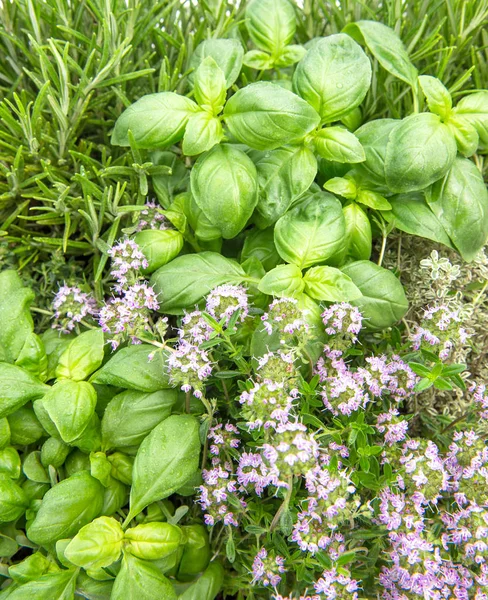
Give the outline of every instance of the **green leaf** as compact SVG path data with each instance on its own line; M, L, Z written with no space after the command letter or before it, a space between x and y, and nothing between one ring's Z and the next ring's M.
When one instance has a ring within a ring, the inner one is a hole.
M197 104L190 99L172 92L162 92L145 95L124 111L117 120L112 135L111 143L120 146L130 146L128 132L131 131L138 148L159 149L170 146L182 139L187 124L190 117L200 110Z
M209 150L217 144L219 144L223 136L221 121L210 113L206 112L198 113L191 117L188 123L183 140L182 151L187 156L194 156L200 154Z
M93 372L100 367L104 357L104 337L103 332L99 329L95 329L84 332L73 339L66 350L61 354L56 370L56 377L61 378L69 378L76 381L81 381L85 379Z
M96 581L82 571L78 574L76 592L84 598L88 600L110 600L113 585L113 581Z
M345 225L340 202L330 194L319 192L294 207L276 222L274 239L277 251L286 262L296 264L301 269L323 262L343 248L344 244Z
M304 283L302 277L301 269L292 263L287 265L279 265L265 275L258 284L258 290L265 294L280 297L292 297L300 293L304 290Z
M16 272L12 270L5 270L0 273L0 346L5 354L5 360L12 362L17 359L25 343L27 336L33 332L33 321L29 309L34 297L33 291L24 287L20 278Z
M386 181L391 191L398 193L422 190L444 176L450 169L456 156L457 150L456 142L448 127L441 122L438 116L430 113L419 113L405 118L392 131L388 140L385 163Z
M225 74L215 61L211 56L206 56L199 65L194 74L194 90L195 98L200 106L214 115L218 115L223 108L226 98L226 87Z
M60 570L56 563L49 559L39 552L35 552L23 560L19 563L11 565L8 569L8 574L16 583L23 584L39 579L43 575L49 572L56 572Z
M343 197L352 200L356 199L358 191L356 184L353 179L345 177L334 177L325 182L324 189L332 193Z
M17 520L22 515L28 507L29 503L28 499L22 488L18 485L7 475L0 473L0 522L8 522Z
M363 294L360 298L351 302L359 308L363 316L365 328L372 330L379 330L389 327L401 319L408 310L408 303L402 285L392 272L366 260L351 263L342 268L343 272L348 275Z
M25 475L28 479L37 483L50 483L50 478L41 462L41 455L40 451L33 451L28 454L25 458L23 464L23 471Z
M410 361L408 364L415 374L421 377L425 377L429 378L431 373L429 369L424 365L423 364Z
M361 104L370 86L371 80L371 68L370 61L359 45L348 36L343 34L336 34L317 40L298 64L293 77L293 89L312 106L320 116L322 124L339 120L353 109Z
M69 543L64 552L67 559L75 565L87 569L98 569L109 566L113 563L117 561L122 550L122 545L124 537L124 533L119 522L112 518L106 517L99 517L83 527Z
M210 561L211 553L209 538L206 526L199 524L192 524L194 525L183 526L182 529L187 540L183 550L178 570L178 577L183 580L196 575L206 569Z
M243 62L245 66L259 70L264 70L273 68L273 60L271 56L266 52L259 50L251 50L244 55Z
M42 426L37 418L33 409L30 405L24 405L12 414L8 416L8 425L10 433L10 444L17 446L25 446L35 443L46 434Z
M372 234L371 225L368 217L362 208L355 203L351 203L343 208L343 214L345 222L345 235L346 241L345 256L358 260L367 260L370 258L372 249Z
M122 566L116 577L111 596L111 600L176 600L177 596L169 579L166 578L156 566L149 562L137 558L126 552L122 561Z
M15 363L18 366L28 371L41 381L45 382L47 378L48 361L44 345L42 339L36 334L32 332L26 335L24 344Z
M411 62L407 52L401 40L393 30L380 22L364 20L348 24L343 30L345 32L361 43L364 43L382 66L390 73L414 87L416 86L417 74L417 70Z
M283 49L278 57L274 63L276 67L288 67L300 61L305 55L307 51L305 47L300 45L288 45Z
M485 150L488 146L488 90L470 94L461 99L453 110L453 114L459 119L473 126L476 130L479 136L480 143Z
M96 372L92 375L90 382L98 384L104 384L146 392L153 392L170 387L166 364L168 354L166 350L157 350L154 346L145 344L127 346L119 350Z
M366 160L360 165L366 169L373 180L380 185L386 185L385 162L386 158L387 144L391 133L401 121L396 119L378 119L366 123L354 132L359 140L365 153Z
M70 447L54 437L50 437L43 443L41 450L41 462L44 467L47 468L51 465L56 468L58 468L63 465L71 449Z
M445 120L449 117L452 107L452 98L449 92L445 87L440 80L435 77L425 75L421 75L418 79L421 88L426 98L429 110L441 117L441 119Z
M101 425L102 429L102 445L104 449L131 447L138 446L152 429L169 416L177 398L177 389L167 389L149 393L145 393L129 390L115 396L109 403L104 412Z
M227 88L231 87L238 77L242 66L244 51L241 42L236 39L207 39L200 43L195 50L190 61L190 68L196 69L189 75L189 81L193 83L196 70L203 60L207 57L212 57L224 74Z
M288 146L268 152L264 152L255 158L259 187L259 199L256 207L259 227L263 228L271 225L287 211L294 201L307 191L313 182L317 172L317 162L315 157L309 149L303 146Z
M344 128L340 127L327 127L317 132L313 139L315 149L318 154L325 159L342 163L359 163L365 160L365 154L360 142L355 135Z
M454 114L451 114L446 122L446 124L455 138L458 150L463 156L468 157L472 156L478 148L479 142L479 136L475 127L465 119Z
M396 228L409 234L426 238L443 244L451 248L453 247L450 239L440 221L426 203L422 194L418 193L396 195L390 198L392 208L391 215L384 213L386 219L394 218Z
M332 302L338 302L351 301L359 298L363 295L350 278L338 269L327 266L313 267L307 271L303 279L305 286L305 292L314 299Z
M21 472L21 462L20 457L16 449L12 447L8 447L0 450L0 473L7 475L13 479L19 479Z
M294 36L296 29L296 20L295 11L291 3L287 0L253 0L246 6L246 26L250 37L252 41L259 49L264 50L275 56L279 55L281 50L291 42Z
M43 398L43 406L52 421L55 425L63 441L68 444L72 442L82 434L88 425L94 413L97 400L97 395L95 389L89 382L66 380L61 380L55 384Z
M151 284L158 295L161 312L169 314L181 314L182 309L194 306L216 286L226 283L240 283L245 277L245 273L241 266L235 262L215 252L202 252L200 253L180 256L156 271L151 278Z
M296 140L300 140L317 126L320 120L319 116L309 104L291 92L275 84L268 82L257 82L246 86L242 88L228 100L224 110L224 119L231 133L238 141L258 150L272 150Z
M145 438L140 447L136 456L133 472L133 483L131 491L129 521L151 503L166 498L186 483L198 468L200 449L199 428L197 420L191 415L173 415L162 422Z
M426 197L429 205L451 239L455 247L466 261L472 261L485 244L488 238L488 193L481 174L473 162L463 158L456 158L450 171L443 180L436 182Z
M158 560L166 557L176 552L180 546L183 540L183 535L180 528L168 523L154 522L139 525L126 531L125 538L127 542L126 550L138 558L146 560Z
M8 595L8 600L44 600L48 599L65 600L73 600L76 586L76 581L78 573L78 569L71 569L69 570L63 570L52 573L47 573L35 580L27 583L21 586Z
M178 600L214 600L222 588L224 577L224 570L220 563L212 562L200 577L185 590L178 598Z
M148 229L140 232L135 235L134 240L146 258L149 266L145 271L146 274L150 274L165 264L171 261L179 254L183 247L184 240L182 234L178 231L171 229L162 230Z
M64 538L73 537L82 527L90 522L100 514L103 504L103 486L87 472L83 470L60 482L50 489L45 495L35 518L28 527L27 534L30 540L39 545L46 546Z
M42 396L49 390L49 386L42 383L27 371L17 366L4 362L0 362L0 397L1 401L0 408L0 418L7 416L15 412L26 403Z
M241 254L241 263L251 258L254 258L260 261L265 270L272 270L281 260L274 243L274 229L271 227L263 230L253 229L246 233L244 244Z
M356 201L367 206L376 210L383 211L391 210L392 207L388 200L379 194L370 190L360 189L357 195Z
M245 153L230 145L217 145L210 151L201 156L196 162L191 172L191 190L197 204L213 225L221 231L223 238L230 239L236 236L245 226L253 211L258 199L257 193L258 189L256 168L251 160Z

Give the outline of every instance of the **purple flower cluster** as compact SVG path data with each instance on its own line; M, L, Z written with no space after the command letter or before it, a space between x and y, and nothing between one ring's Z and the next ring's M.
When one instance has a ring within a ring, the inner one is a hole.
M65 284L60 287L53 300L54 316L56 321L52 327L59 330L64 333L69 333L85 318L89 316L95 316L97 313L97 303L93 296L81 291L77 286L68 286Z
M266 379L264 381L255 383L253 387L248 391L242 392L239 401L242 406L242 416L246 419L249 429L266 428L275 427L279 424L283 424L288 421L294 402L298 395L298 390L294 389L290 390L284 381L278 382Z
M231 449L237 449L240 444L239 433L237 428L231 423L219 423L210 428L208 435L210 453L212 456L212 462L214 466L219 464L224 456L224 460L228 460Z
M216 466L209 470L202 470L203 485L199 487L200 494L198 500L202 508L205 513L204 520L207 525L212 526L220 522L226 525L238 526L237 513L246 507L246 503L238 495L237 482L233 477L232 465L229 461Z
M126 238L116 244L108 251L108 255L112 258L112 269L111 273L116 281L115 290L120 293L141 279L141 270L148 268L148 262L136 242L128 238Z
M136 225L136 231L138 232L149 229L158 230L172 229L171 224L165 216L160 212L158 207L155 202L150 201L145 204L143 209L139 212L139 219Z
M256 555L254 559L252 567L253 581L254 584L259 583L265 587L271 586L273 587L277 587L281 581L282 577L281 576L285 571L285 559L282 557L273 553L269 553L263 546Z
M269 305L268 310L261 318L263 326L269 335L276 331L280 337L280 343L284 345L291 342L296 338L300 339L308 337L309 331L309 326L305 319L305 312L299 308L297 300L293 298L277 298Z
M243 286L231 285L226 284L219 286L211 291L206 300L206 311L218 321L224 320L227 327L233 315L239 310L239 313L237 322L241 323L246 319L249 309L249 305L247 293Z
M170 355L168 361L168 369L171 382L185 392L193 391L194 396L201 398L203 394L203 386L205 381L210 375L212 371L212 365L207 352L192 344L184 339L180 339L176 349Z
M363 318L358 308L346 302L333 304L321 314L327 335L334 337L333 343L335 348L346 348L358 341L358 335L361 331Z

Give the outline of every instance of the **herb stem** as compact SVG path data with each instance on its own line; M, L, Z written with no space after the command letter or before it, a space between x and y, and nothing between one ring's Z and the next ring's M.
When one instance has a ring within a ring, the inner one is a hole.
M276 527L284 511L288 508L291 498L293 490L293 478L292 476L288 478L288 487L283 501L275 515L270 526L270 532L272 532Z

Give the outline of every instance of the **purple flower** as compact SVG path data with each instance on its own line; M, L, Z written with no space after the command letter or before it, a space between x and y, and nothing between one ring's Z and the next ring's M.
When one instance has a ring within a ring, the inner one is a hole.
M324 311L321 316L324 324L326 333L330 336L337 338L329 341L333 347L342 350L347 349L350 345L358 341L358 335L362 328L362 322L363 318L358 308L346 302L333 304Z
M284 558L273 553L269 554L267 550L263 547L259 551L254 559L252 568L253 580L253 584L260 583L265 587L271 586L274 587L278 586L282 579L281 574L285 573L285 562Z
M212 367L208 354L203 350L181 338L174 352L171 353L168 360L168 367L170 379L174 385L179 385L184 392L190 392L193 388L193 394L198 398L202 397L203 393L203 384L207 378L211 375Z
M298 390L294 390L288 391L284 381L276 382L270 380L266 380L260 383L255 383L253 387L248 391L242 392L239 401L242 406L242 414L250 429L255 429L263 427L267 429L278 424L287 422L294 403L298 395Z
M95 316L97 313L97 303L93 296L81 291L77 286L68 286L65 284L60 287L53 300L54 316L56 320L52 327L66 333L71 332L82 320L88 316Z
M199 487L200 494L198 500L202 508L205 513L204 520L207 525L212 526L220 522L226 525L238 526L237 516L247 505L238 493L236 481L232 477L232 465L228 462L222 465L219 465L209 470L202 470L203 485Z
M136 231L138 232L149 229L156 230L164 230L171 229L172 225L164 215L160 212L158 207L155 202L150 201L145 204L143 209L139 213L139 219L136 226Z
M217 287L210 292L206 299L206 311L218 321L225 320L225 326L229 324L230 320L235 313L239 311L238 323L242 323L248 315L249 305L247 292L243 286L225 284Z
M198 344L209 340L213 330L212 328L203 317L201 311L197 310L189 313L186 311L181 320L181 325L178 331L179 338L184 338L191 343Z
M307 337L309 332L309 326L305 320L305 311L300 310L297 305L297 300L293 298L277 298L269 305L268 310L261 318L263 326L270 336L274 331L280 334L280 343L283 345L293 341L294 337Z
M331 600L335 600L341 598L352 600L358 600L358 595L359 585L357 581L353 579L349 575L339 572L334 568L323 572L321 577L314 585L316 592L325 596L326 599Z
M238 429L232 424L228 422L226 423L219 423L210 428L208 435L210 453L212 456L212 462L213 466L216 466L222 462L222 459L229 460L229 452L238 448L240 444L239 433Z
M132 285L141 278L141 270L148 268L148 262L136 242L127 237L113 246L108 252L112 259L112 269L111 274L116 280L115 290L120 293L128 286Z
M387 444L391 446L405 439L408 431L408 422L399 416L399 411L395 409L391 409L386 413L382 413L377 416L377 421L376 428L379 432L384 434L384 439Z

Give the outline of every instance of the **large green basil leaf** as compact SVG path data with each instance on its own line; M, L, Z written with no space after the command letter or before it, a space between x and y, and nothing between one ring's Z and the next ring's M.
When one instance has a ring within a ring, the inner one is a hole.
M365 20L347 24L343 31L352 36L355 40L367 46L370 51L382 66L390 73L414 87L416 86L417 74L417 70L411 62L407 52L401 40L393 30L380 22Z
M48 361L43 341L37 334L31 332L26 335L25 342L15 363L18 366L28 371L41 381L44 382L47 380L48 370Z
M115 448L138 446L143 440L156 426L170 415L173 406L177 399L178 392L174 389L167 389L149 393L143 393L130 390L117 395L110 401L105 410L102 420L102 445L104 450Z
M180 256L156 271L151 278L151 284L158 295L161 312L169 314L180 314L184 308L192 307L214 288L219 285L226 283L240 283L246 276L242 267L232 260L226 258L216 252L203 252L199 253ZM146 391L156 391L154 390L142 390Z
M17 520L25 511L29 504L28 498L22 488L18 485L7 475L3 473L0 473L0 522L8 522Z
M28 402L44 395L50 388L46 385L42 383L29 372L17 366L4 362L0 362L0 419L13 413Z
M74 565L88 569L99 569L109 566L119 559L122 549L124 533L118 520L108 517L103 516L94 520L83 527L80 530L67 546L64 551L66 558Z
M412 235L423 237L445 245L451 248L453 247L451 241L442 224L426 203L423 194L416 192L409 194L401 194L390 198L392 209L391 213L383 213L383 216L389 220L393 218L398 229Z
M343 212L345 223L346 239L345 254L345 258L351 258L355 260L369 260L372 250L372 231L370 222L368 217L364 210L356 203L352 203L343 207Z
M50 479L48 474L41 462L41 455L40 451L34 451L26 455L23 462L23 471L25 475L28 479L37 483L50 483Z
M346 129L341 127L326 127L317 132L313 141L315 149L322 158L332 161L342 163L357 163L365 161L365 153L357 137Z
M34 543L45 546L53 543L61 539L73 537L82 527L90 522L100 514L103 506L104 489L100 482L94 478L86 471L81 471L57 484L46 493L35 518L28 527L27 535Z
M136 456L133 471L133 484L131 489L130 506L130 512L126 521L127 523L151 503L166 498L185 484L192 476L198 468L200 451L199 426L198 421L192 415L174 415L169 417L157 426L143 441Z
M468 157L472 156L477 150L479 145L480 139L476 128L461 116L451 113L449 117L445 122L454 136L455 137L458 150L463 156Z
M258 150L272 150L296 140L300 140L319 124L320 117L310 105L298 96L278 85L268 82L257 82L244 87L228 100L224 110L225 121L231 133L238 141Z
M474 127L478 133L481 144L483 148L488 148L488 92L487 90L471 94L461 99L453 110L454 115L458 118L463 120Z
M0 271L0 356L3 352L4 359L10 362L14 362L19 355L24 345L27 336L33 332L33 321L29 309L34 297L33 291L28 288L24 287L20 278L16 272L12 270Z
M177 596L171 583L161 572L158 568L151 563L137 558L126 552L122 561L122 566L116 577L111 596L111 600L176 600Z
M187 97L171 92L160 92L144 96L125 110L116 121L111 140L112 144L122 146L129 146L129 129L132 134L137 147L148 149L158 149L172 145L182 139L188 121L191 116L200 110L197 104Z
M200 154L209 150L221 141L223 134L222 125L220 119L205 111L201 113L197 113L189 120L183 140L182 149L184 155L189 156L194 156Z
M59 378L69 378L78 381L82 381L99 368L103 360L104 354L104 337L103 332L99 329L96 329L84 332L75 338L60 357L56 370L56 376Z
M348 36L343 34L336 34L316 41L308 51L304 58L298 63L293 79L293 89L317 111L323 123L333 122L339 120L353 109L361 104L370 86L371 80L371 66L370 61L360 46Z
M49 572L56 572L60 570L57 564L47 558L40 552L35 552L20 562L12 565L8 569L8 574L16 583L23 584L36 580L43 575Z
M381 185L385 185L386 181L385 168L385 164L387 145L391 132L400 122L400 120L394 119L378 119L366 123L355 131L355 135L359 140L365 153L366 159L361 165L368 171L374 181Z
M97 400L97 395L93 386L88 382L63 379L56 383L43 398L43 405L49 417L56 427L62 440L68 444L80 437L87 427L94 413Z
M180 546L183 540L182 530L178 527L169 523L154 522L139 525L126 531L125 536L127 543L127 551L138 558L146 560L158 560L166 557L176 552Z
M93 374L90 380L92 383L103 384L146 392L153 392L170 387L166 364L167 351L155 350L154 346L146 344L138 344L119 349L102 368Z
M56 329L47 329L41 336L46 351L48 363L47 368L47 381L55 378L56 369L59 359L74 338L74 335L61 335Z
M302 194L309 189L315 178L317 171L317 161L312 151L303 146L287 146L273 151L260 153L255 162L258 176L259 188L259 199L257 204L258 224L262 229L275 223Z
M443 180L437 182L427 194L427 201L459 252L465 260L471 261L486 243L488 236L488 193L481 174L472 161L457 157L450 171Z
M304 290L304 283L302 277L301 269L294 264L288 264L286 265L279 265L267 273L261 280L258 285L258 290L265 294L280 297L292 297L300 293Z
M274 229L270 227L264 230L254 229L248 233L246 232L245 240L241 254L241 263L251 258L257 258L261 263L265 270L272 270L281 260L274 243Z
M422 113L412 115L404 119L391 132L387 146L385 165L386 181L391 191L399 193L415 191L424 189L445 175L449 170L453 163L457 153L457 148L455 139L448 127L440 121L439 116L429 113Z
M201 576L193 583L179 596L179 600L214 600L222 588L224 576L224 570L220 563L212 562Z
M274 57L278 56L281 52L280 51L292 41L296 30L296 20L295 11L291 3L287 0L252 0L248 5L246 9L246 26L252 41L257 47L268 52Z
M178 231L172 229L162 230L153 230L149 229L137 233L134 239L146 258L149 265L145 272L149 274L171 261L179 254L183 246L184 240L182 234Z
M226 87L229 88L236 80L239 75L242 65L242 61L244 54L244 50L241 42L235 39L209 39L200 43L193 54L190 61L190 68L195 69L189 74L189 81L193 83L195 71L204 59L209 56L213 58L217 64L224 73L226 81Z
M306 294L316 300L334 302L340 302L356 300L362 296L362 293L352 281L350 277L338 269L328 266L311 267L306 273L303 279Z
M302 269L323 262L342 249L344 245L345 225L341 204L333 195L323 192L319 192L299 204L280 218L276 224L274 238L277 251L286 262L295 264Z
M78 574L78 569L71 569L67 570L62 570L52 573L47 573L35 580L22 585L8 595L8 600L45 600L49 599L64 600L73 600L76 586L76 582Z
M197 204L212 224L220 230L223 238L230 239L236 236L245 226L253 211L258 199L257 193L258 189L256 168L251 160L245 153L230 145L217 145L211 150L198 158L192 170L191 177L191 190Z
M93 579L81 571L78 576L77 581L76 593L87 600L110 600L113 585L113 581L98 581Z
M186 193L179 194L171 206L171 210L178 210L183 212L187 218L188 222L198 238L204 241L212 241L221 239L221 234L220 229L214 226L209 220L203 211L199 208L190 192L184 192Z
M25 405L7 417L10 434L10 444L17 446L26 446L37 442L42 437L47 435L37 418L33 409L30 405Z
M20 477L21 469L21 462L20 457L16 449L12 447L7 447L0 450L0 473L6 474L13 479L17 479Z
M372 330L379 330L389 327L401 319L406 313L408 309L408 302L403 287L398 279L392 272L366 260L351 263L342 268L343 272L348 275L363 294L361 298L352 301L351 303L357 306L362 313L364 319L363 323L366 328Z

